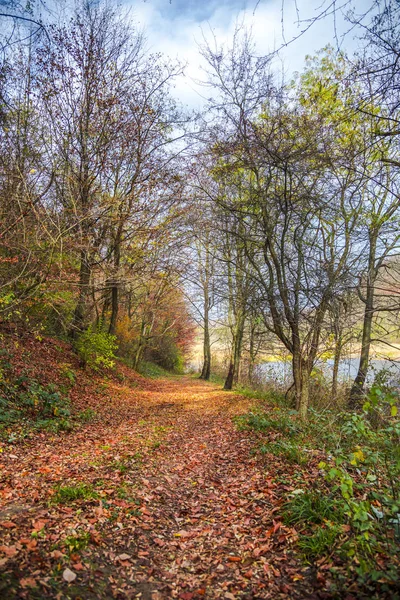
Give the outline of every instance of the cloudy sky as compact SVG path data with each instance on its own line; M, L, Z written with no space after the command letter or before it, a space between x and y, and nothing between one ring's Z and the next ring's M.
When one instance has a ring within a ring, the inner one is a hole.
M182 102L193 107L199 107L202 101L198 93L201 89L194 83L193 79L202 79L201 62L198 52L198 43L215 35L219 43L229 43L237 22L243 22L252 29L254 39L259 54L265 54L298 36L307 26L306 20L317 16L323 9L331 4L331 0L297 0L300 18L303 22L299 24L295 0L260 0L258 4L256 0L125 0L135 21L145 29L149 47L173 58L177 57L187 63L186 76L177 82L175 93ZM312 54L329 43L335 44L335 26L338 40L347 29L342 17L338 15L335 25L332 17L316 23L305 33L282 50L281 55L283 63L278 66L289 75L303 67L305 54ZM350 51L357 45L351 34L345 36L344 47ZM370 0L357 0L356 5L359 10L370 4ZM283 32L282 29L282 4L283 6Z

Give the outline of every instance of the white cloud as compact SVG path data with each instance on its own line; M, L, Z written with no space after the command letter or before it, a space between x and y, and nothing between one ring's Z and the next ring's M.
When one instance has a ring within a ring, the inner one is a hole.
M135 2L131 4L135 21L145 28L148 44L151 49L187 63L186 76L177 80L174 94L183 103L195 108L201 106L203 101L199 95L205 92L192 80L203 79L201 67L202 62L198 50L198 43L202 42L204 36L209 40L214 34L219 44L227 44L231 42L236 23L241 22L252 28L253 36L258 54L266 54L299 35L307 24L297 24L297 15L294 1L285 3L284 20L284 41L282 35L282 0L261 1L254 12L254 4L249 8L238 10L237 1L217 3L203 0L208 9L203 11L208 18L199 18L199 11L188 8L180 10L176 0L150 0L146 2ZM285 73L290 74L303 68L305 54L312 54L329 43L336 45L334 18L328 18L317 22L295 41L281 50ZM308 19L316 16L321 5L321 0L313 0L307 3L307 7L301 6L302 2L298 2L301 10L301 19ZM336 26L339 37L345 30L344 20L338 16ZM347 48L355 47L349 35L344 41Z

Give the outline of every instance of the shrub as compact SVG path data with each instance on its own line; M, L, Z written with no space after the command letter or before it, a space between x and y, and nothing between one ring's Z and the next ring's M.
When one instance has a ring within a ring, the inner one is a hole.
M45 417L67 417L70 415L68 399L63 397L54 385L50 384L43 386L36 381L32 381L29 386L27 392L21 394L20 396L22 401L25 406L30 408L35 414Z
M98 370L101 368L113 368L115 364L115 353L118 348L115 336L102 331L95 331L91 327L80 335L76 342L75 346L78 353L85 366Z

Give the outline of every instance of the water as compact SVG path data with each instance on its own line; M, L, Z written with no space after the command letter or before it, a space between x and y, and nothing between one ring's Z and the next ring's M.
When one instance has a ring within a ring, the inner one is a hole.
M264 363L258 366L261 375L267 379L272 379L278 382L287 382L292 380L292 366L290 361L273 361ZM381 359L371 359L367 378L367 382L372 383L377 373L384 369L389 371L389 382L399 385L400 381L400 362ZM356 377L359 366L359 358L347 358L339 362L338 380L342 382L352 381ZM321 370L328 381L332 378L333 365L334 363L333 358L323 362L321 361L316 364L316 367Z

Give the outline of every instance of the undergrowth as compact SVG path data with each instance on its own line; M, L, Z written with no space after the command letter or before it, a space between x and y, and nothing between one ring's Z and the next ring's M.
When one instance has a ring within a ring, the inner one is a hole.
M160 366L154 363L147 361L142 361L139 366L138 371L140 374L147 378L154 379L170 377L174 375L174 374Z
M72 427L70 405L68 397L55 385L50 383L44 385L29 376L27 372L20 374L15 373L11 364L12 356L7 350L3 350L0 356L0 439L12 443L32 434L36 431L49 431L55 433L62 431L70 431Z
M294 526L299 533L298 550L306 563L311 564L317 559L330 561L339 581L354 577L372 599L388 593L394 598L399 598L400 580L399 574L400 528L400 423L397 412L399 396L388 388L382 380L371 388L362 410L358 412L337 412L329 410L310 410L308 422L303 423L298 420L296 412L285 406L281 396L275 403L273 394L255 392L253 397L259 400L251 412L235 418L238 429L250 429L258 432L257 452L278 457L286 463L304 466L309 463L313 473L318 472L317 479L310 480L307 469L303 470L304 484L283 505L281 517L286 524Z

